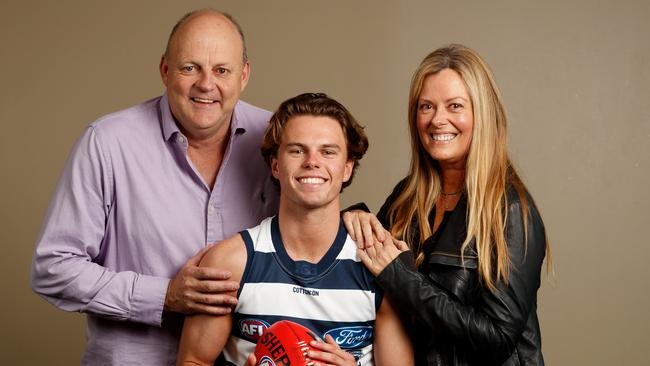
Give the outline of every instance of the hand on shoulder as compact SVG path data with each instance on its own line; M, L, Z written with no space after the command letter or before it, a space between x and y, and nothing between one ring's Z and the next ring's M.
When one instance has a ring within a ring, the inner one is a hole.
M187 314L200 313L218 315L230 313L232 306L237 305L236 293L246 262L246 250L243 240L237 235L219 243L208 246L192 257L186 263L170 281L165 300L165 310Z

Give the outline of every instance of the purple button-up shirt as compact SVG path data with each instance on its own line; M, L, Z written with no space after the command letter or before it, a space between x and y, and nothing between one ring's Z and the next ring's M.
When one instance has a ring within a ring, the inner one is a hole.
M210 243L221 241L245 228L255 226L264 218L277 212L278 194L259 149L271 113L240 101L234 110L229 143L213 189L209 189L187 155L187 140L177 127L170 112L166 94L131 108L108 115L91 124L75 145L48 209L35 251L32 270L32 288L50 302L63 310L87 313L87 343L81 364L98 365L174 365L183 318L176 314L162 314L168 281L190 257Z

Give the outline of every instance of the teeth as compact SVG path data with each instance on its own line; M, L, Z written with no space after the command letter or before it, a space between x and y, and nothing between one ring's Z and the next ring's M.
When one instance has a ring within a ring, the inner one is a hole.
M309 177L311 178L303 178L299 179L300 183L305 184L318 184L323 183L326 181L322 178L315 178Z
M436 141L450 141L456 137L456 135L454 134L433 134L435 135L431 135L433 140Z
M210 99L206 99L194 97L190 99L194 100L192 101L203 103L214 103L215 101Z

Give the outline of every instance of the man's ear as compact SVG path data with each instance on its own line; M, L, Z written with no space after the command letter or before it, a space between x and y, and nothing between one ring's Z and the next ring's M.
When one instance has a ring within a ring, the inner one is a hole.
M347 160L345 166L344 174L343 178L343 182L348 182L351 176L355 165L355 161L353 160Z
M247 61L244 66L242 72L242 76L241 91L242 93L247 85L250 75L250 65Z
M272 174L275 179L279 180L279 172L277 159L275 156L271 156L270 167L271 165L271 170Z
M169 66L166 59L164 53L161 57L161 58L159 66L159 70L162 81L166 88L167 87L168 75Z

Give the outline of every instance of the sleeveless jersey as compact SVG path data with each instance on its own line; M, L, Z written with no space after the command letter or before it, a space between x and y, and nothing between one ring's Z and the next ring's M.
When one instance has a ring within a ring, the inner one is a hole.
M315 264L304 261L293 261L285 250L279 230L278 217L274 216L266 219L257 227L240 232L247 249L247 261L238 292L238 303L233 312L233 321L231 334L224 349L224 355L228 365L244 365L248 355L254 352L256 343L264 330L277 321L285 319L304 325L323 338L327 334L331 335L341 348L353 354L359 366L374 365L373 357L374 325L377 311L382 299L382 295L371 274L356 255L356 243L349 237L341 220L335 241L319 263Z

